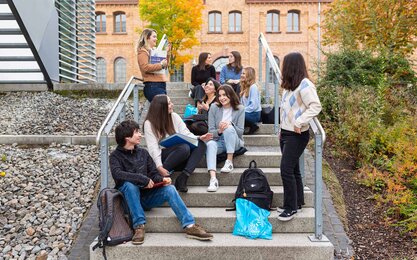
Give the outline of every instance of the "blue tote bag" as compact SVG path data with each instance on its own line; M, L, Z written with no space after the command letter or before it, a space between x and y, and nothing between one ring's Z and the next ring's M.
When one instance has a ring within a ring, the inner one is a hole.
M190 104L187 104L185 108L184 114L183 118L185 119L189 117L198 113L198 109Z
M233 235L242 236L252 239L256 239L258 238L272 240L272 226L268 219L270 212L267 210L259 207L251 201L245 199L239 198L236 201L236 220L233 232Z

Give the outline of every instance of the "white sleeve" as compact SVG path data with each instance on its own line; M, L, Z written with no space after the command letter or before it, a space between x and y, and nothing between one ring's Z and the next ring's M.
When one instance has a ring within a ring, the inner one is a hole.
M178 133L194 138L196 138L196 136L192 133L191 133L182 119L177 113L172 113L172 117L174 126L177 130L177 134Z
M144 131L146 142L147 147L149 153L157 167L162 166L162 161L161 156L162 152L159 146L159 141L157 137L154 134L152 130L151 124L149 121L145 121L144 127Z

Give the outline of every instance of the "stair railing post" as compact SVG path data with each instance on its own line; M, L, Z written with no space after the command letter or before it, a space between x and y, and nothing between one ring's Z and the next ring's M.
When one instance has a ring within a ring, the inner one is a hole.
M100 190L104 189L104 188L108 187L108 177L109 171L108 164L109 166L108 155L108 136L106 135L101 135L100 138L100 158L101 164L100 162L101 178L101 185Z
M303 186L305 186L305 161L304 163L305 156L305 152L304 150L299 159L299 163L300 173L301 173Z
M266 61L265 78L265 100L268 105L270 101L270 95L268 86L270 79L269 71L270 69L270 63L268 57L266 57Z
M262 61L262 47L263 49L260 37L258 39L259 49L258 54L259 52L259 56L258 73L259 82L261 85L262 79L262 64L263 66Z
M322 241L323 235L323 228L322 205L322 153L323 149L322 136L318 131L315 135L315 195L315 206L314 204L315 210L315 231L314 238L309 237L313 241Z
M137 85L135 85L133 91L134 107L134 119L138 124L139 122L139 97L138 92L139 86Z

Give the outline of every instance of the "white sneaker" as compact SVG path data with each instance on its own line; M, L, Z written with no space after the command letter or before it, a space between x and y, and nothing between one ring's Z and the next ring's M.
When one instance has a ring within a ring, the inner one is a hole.
M228 160L226 160L225 164L221 170L221 172L226 173L230 173L234 169L232 161Z
M215 192L217 191L219 186L218 181L216 178L211 178L210 181L209 185L207 189L208 192Z

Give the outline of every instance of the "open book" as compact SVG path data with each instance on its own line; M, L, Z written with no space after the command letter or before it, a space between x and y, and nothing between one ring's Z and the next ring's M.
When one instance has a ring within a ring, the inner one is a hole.
M198 139L196 138L187 136L182 134L177 133L175 134L170 136L164 139L159 143L160 145L161 146L166 148L180 144L187 144L189 145L191 149L196 148L198 145Z

